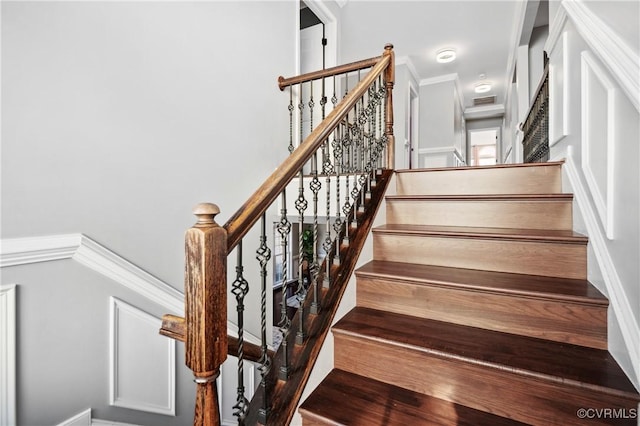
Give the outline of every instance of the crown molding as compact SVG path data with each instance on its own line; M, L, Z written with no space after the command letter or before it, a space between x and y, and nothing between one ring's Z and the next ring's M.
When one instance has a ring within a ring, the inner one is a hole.
M412 60L407 56L399 56L401 57L396 57L395 64L396 66L400 65L404 65L408 67L407 68L410 74L416 83L418 83L421 81L419 77L419 75Z
M429 78L419 80L419 86L437 84L445 82L454 82L459 79L458 74L456 73L450 73L452 74L447 74Z
M488 118L492 118L502 116L505 112L505 107L501 104L493 105L473 107L466 108L464 111L464 116L466 120L475 119Z

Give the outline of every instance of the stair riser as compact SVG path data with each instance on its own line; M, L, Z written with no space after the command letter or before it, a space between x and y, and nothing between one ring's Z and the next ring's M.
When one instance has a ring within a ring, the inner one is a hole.
M572 230L572 201L503 201L489 200L485 201L463 200L440 201L408 200L387 200L387 224L404 224L450 226L485 227Z
M561 165L555 164L554 165L502 168L471 168L455 170L445 170L421 172L411 172L397 173L397 182L396 186L398 195L451 195L474 194L533 194L560 193L562 184Z
M586 279L586 245L576 244L498 239L459 238L409 234L401 234L374 232L374 259L378 260L495 271L580 279Z
M357 277L357 305L385 311L499 331L602 349L607 349L607 307L600 305L595 306L558 300L537 299L505 294L498 294L440 286L368 277Z
M637 404L627 399L564 383L523 376L517 373L474 364L433 354L345 335L334 330L335 354L334 361L335 367L391 384L484 411L535 425L566 424L585 424L585 420L577 417L576 413L581 408L624 408L629 412ZM601 419L612 424L635 424L635 420Z

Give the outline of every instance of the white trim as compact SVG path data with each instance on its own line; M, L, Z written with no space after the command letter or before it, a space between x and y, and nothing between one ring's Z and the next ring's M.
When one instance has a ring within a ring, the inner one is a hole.
M465 106L465 100L464 95L460 81L459 77L456 73L456 77L454 81L455 88L458 96L458 100L460 104L460 105L463 117L464 116Z
M74 259L89 268L106 276L129 289L151 300L170 311L179 315L184 315L184 294L167 283L157 278L82 233L61 235L7 239L0 240L2 251L0 255L0 267L7 267L55 260ZM260 345L260 338L245 330L245 341ZM228 321L228 333L237 337L237 326Z
M553 147L567 136L569 135L569 122L570 118L569 101L569 90L570 72L569 50L567 33L564 32L559 36L562 43L553 45L553 50L549 51L549 79L550 85L549 104L549 148ZM562 84L560 97L556 92L558 86L557 82L557 65L554 58L557 55L562 73L561 78ZM560 123L556 123L556 117L555 110L561 108Z
M56 426L92 426L91 407L85 410L62 422Z
M91 425L92 426L140 426L136 424L118 422L100 419L93 419Z
M587 7L584 2L563 0L553 23L545 48L554 46L559 37L559 33L563 28L568 15L571 19L578 32L618 82L636 110L640 112L640 69L640 56L621 38L617 34L615 30L610 28Z
M454 82L459 78L457 73L450 73L452 74L447 74L439 76L419 80L419 86L429 85L433 84L437 84L445 82Z
M396 66L401 65L406 65L408 70L412 77L417 84L420 80L419 75L412 60L407 56L400 56L395 58L395 64Z
M69 234L65 235L61 235L30 237L23 238L5 239L0 240L1 253L0 254L0 267L5 267L71 258L78 248L80 244L81 234Z
M436 154L449 153L453 153L457 151L456 147L440 147L424 148L420 148L417 152L421 155Z
M175 416L175 390L176 386L175 359L175 339L165 339L167 365L165 373L167 386L165 390L166 405L159 405L151 401L146 401L142 398L134 399L128 399L119 394L119 388L120 366L123 360L120 356L119 338L121 325L120 312L125 312L139 320L143 324L150 325L155 328L159 329L161 325L161 320L134 306L112 296L110 300L110 339L109 388L109 405L142 411Z
M588 191L581 182L575 162L572 155L571 147L567 147L566 155L558 155L557 158L565 157L564 169L574 192L574 198L585 222L590 244L591 244L609 297L610 305L614 311L629 355L631 360L636 378L635 383L640 382L640 339L640 328L635 319L632 306L625 292L620 279L617 273L615 265L607 248L606 241L599 228L597 214L590 205Z
M584 50L581 55L582 128L582 168L589 188L607 236L610 240L614 238L614 181L615 147L616 143L615 136L615 125L614 120L617 89L615 85L609 79L606 72L597 62L591 53ZM591 76L595 76L606 92L607 96L606 107L607 133L606 140L594 140L589 131L589 125L592 115L591 110L594 105L601 104L592 100L589 88L591 81ZM606 197L602 195L596 178L591 167L592 162L601 162L601 158L591 158L591 144L601 144L606 143L607 154L606 175Z
M564 33L564 28L568 17L565 9L560 5L557 10L552 22L551 23L549 29L549 33L543 49L544 51L549 52L553 51L562 34Z
M0 286L0 424L4 426L13 426L17 424L16 378L16 284Z
M506 87L508 95L510 98L509 89L512 85L513 76L516 69L516 65L518 54L518 49L520 45L520 40L523 30L525 19L526 19L527 1L518 1L516 4L516 10L514 16L519 17L513 21L513 23L510 38L512 47L509 53L506 66L505 89ZM508 97L505 97L505 104L507 101ZM503 107L503 113L504 111L504 105Z
M505 106L502 104L498 104L496 105L491 105L471 107L464 109L464 118L468 120L473 119L485 118L498 117L505 114Z

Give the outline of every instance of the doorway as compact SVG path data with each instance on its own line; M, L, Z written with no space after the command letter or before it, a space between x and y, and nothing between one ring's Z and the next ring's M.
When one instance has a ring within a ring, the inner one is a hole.
M469 130L469 142L470 166L484 166L497 164L497 155L499 143L499 128L490 128L488 129L483 129Z

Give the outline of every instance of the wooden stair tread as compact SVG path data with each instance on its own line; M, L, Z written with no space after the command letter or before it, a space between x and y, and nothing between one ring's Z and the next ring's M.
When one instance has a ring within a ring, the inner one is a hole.
M419 225L412 224L387 224L374 228L372 232L382 234L407 234L442 237L455 237L485 239L504 239L522 241L555 242L573 244L579 244L586 245L588 241L588 237L570 230L527 229L505 228L464 227L452 226Z
M422 173L432 171L448 171L455 172L453 171L473 170L494 169L538 167L548 167L563 166L564 161L533 163L524 163L502 164L479 166L446 167L430 168L401 169L396 171L396 173Z
M379 278L448 287L478 291L522 296L543 299L561 300L581 303L608 306L608 299L591 284L586 280L551 277L467 269L377 260L373 260L359 268L356 272L356 276Z
M424 425L461 425L476 426L485 425L519 425L523 423L408 390L334 368L299 408L302 416L314 420L314 424L322 423L334 425L368 426L381 425L389 426Z
M419 200L455 200L484 201L489 200L512 201L569 201L573 200L573 194L563 193L554 193L552 194L489 194L433 195L389 195L384 198L392 201L396 200L400 201Z
M332 327L334 334L342 334L432 354L440 357L514 373L535 379L582 388L587 388L600 392L640 401L637 391L609 353L603 350L554 342L541 339L515 335L381 311L357 306Z

